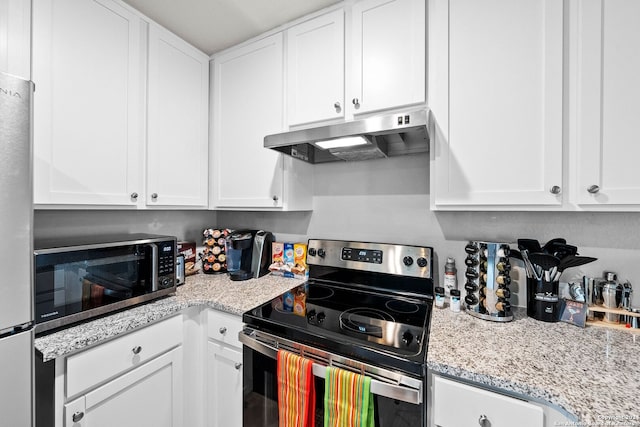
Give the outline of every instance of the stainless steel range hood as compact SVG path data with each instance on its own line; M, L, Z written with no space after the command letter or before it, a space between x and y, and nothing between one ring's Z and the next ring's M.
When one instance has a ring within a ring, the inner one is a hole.
M264 147L273 149L291 156L314 164L342 160L352 161L374 159L429 151L429 141L427 133L427 109L419 109L406 112L375 116L343 123L270 135L264 137ZM363 137L359 142L345 141L350 137Z

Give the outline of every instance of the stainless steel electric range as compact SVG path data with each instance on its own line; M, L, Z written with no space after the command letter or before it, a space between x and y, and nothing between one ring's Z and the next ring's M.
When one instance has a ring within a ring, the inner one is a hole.
M284 349L312 359L317 392L316 425L322 425L324 377L326 366L334 366L364 374L372 378L371 390L375 399L375 422L377 427L426 426L426 358L430 317L433 300L433 248L403 245L329 240L309 240L307 262L309 266L309 278L307 282L242 315L246 326L239 336L244 346L243 354L244 426L278 426L276 360L277 349Z

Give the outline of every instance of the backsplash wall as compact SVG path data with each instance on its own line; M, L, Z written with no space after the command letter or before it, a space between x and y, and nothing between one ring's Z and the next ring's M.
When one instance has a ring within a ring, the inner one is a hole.
M640 306L640 241L637 237L640 227L640 213L506 212L432 212L429 208L429 178L428 155L422 154L366 162L321 164L315 166L314 208L312 212L160 211L36 211L34 229L35 237L53 237L61 235L115 232L146 232L176 235L180 239L199 241L202 228L213 226L233 228L260 228L274 232L279 241L305 241L309 238L321 238L389 242L433 246L437 257L436 278L440 282L445 258L452 255L457 261L459 287L464 283L464 246L469 239L514 242L520 237L536 238L543 242L554 237L563 237L579 247L580 254L597 257L598 261L583 267L567 270L560 281L579 280L583 274L600 277L604 270L615 271L621 281L629 280L636 289L633 298L634 305ZM524 305L524 293L516 287L515 305ZM514 275L523 273L518 267Z

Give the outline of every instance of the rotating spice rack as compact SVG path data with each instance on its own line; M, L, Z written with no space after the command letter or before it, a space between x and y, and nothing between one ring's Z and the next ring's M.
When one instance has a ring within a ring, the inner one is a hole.
M465 261L466 269L465 273L466 281L465 286L466 294L464 301L466 312L471 315L486 320L500 322L505 322L513 320L513 315L510 302L511 291L509 287L511 283L511 266L509 260L510 248L508 243L476 241L471 241L464 247L467 254Z

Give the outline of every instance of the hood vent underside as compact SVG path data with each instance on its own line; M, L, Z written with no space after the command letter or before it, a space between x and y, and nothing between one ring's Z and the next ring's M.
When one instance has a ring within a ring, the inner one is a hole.
M429 148L429 139L427 133L427 109L420 109L415 111L370 117L363 119L331 125L288 132L265 136L264 141L264 146L313 164L342 160L351 161L368 160L415 153L427 152ZM342 143L343 139L356 136L361 137L360 141Z

